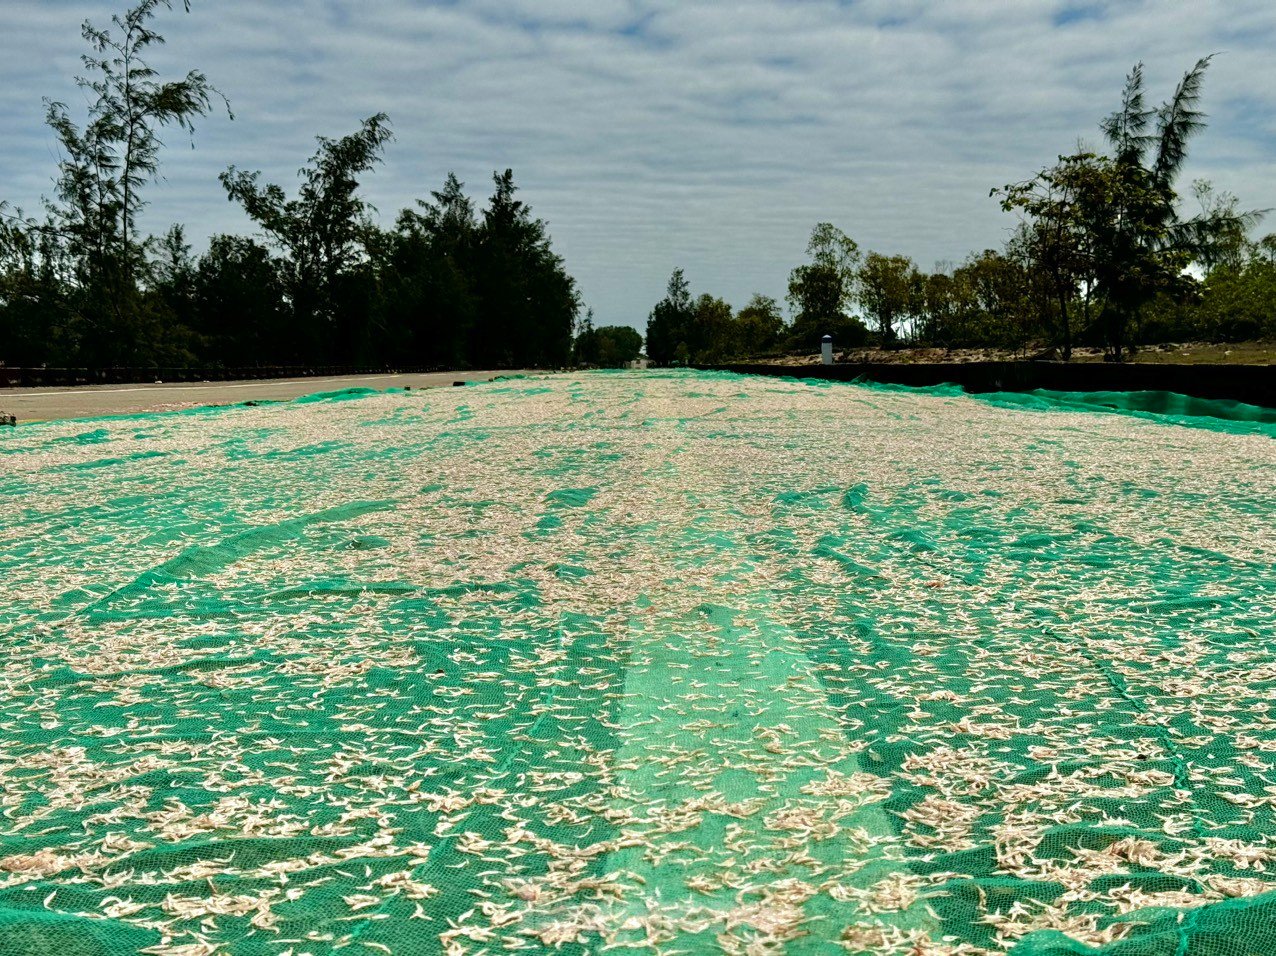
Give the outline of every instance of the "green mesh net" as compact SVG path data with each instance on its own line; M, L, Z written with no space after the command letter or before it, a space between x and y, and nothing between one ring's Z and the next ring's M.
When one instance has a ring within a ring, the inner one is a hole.
M855 953L966 956L1268 956L1276 952L1276 531L1276 426L1266 412L1166 397L992 396L686 372L542 376L430 392L337 393L292 403L21 426L0 436L0 954L598 953Z

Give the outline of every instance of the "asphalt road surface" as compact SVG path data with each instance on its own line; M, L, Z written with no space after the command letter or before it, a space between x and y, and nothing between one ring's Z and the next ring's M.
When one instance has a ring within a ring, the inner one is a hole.
M19 422L93 417L165 410L195 406L236 404L248 401L284 401L319 392L361 387L381 390L398 387L427 388L452 385L456 381L476 382L519 373L508 371L489 371L320 377L230 382L109 385L97 386L0 389L0 415L14 415Z

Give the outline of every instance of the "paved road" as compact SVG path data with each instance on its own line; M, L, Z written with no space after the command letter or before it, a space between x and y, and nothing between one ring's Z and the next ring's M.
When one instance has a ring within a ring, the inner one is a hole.
M19 422L90 417L162 410L200 405L227 404L255 401L289 400L318 392L360 387L383 389L398 387L426 388L452 385L456 381L488 381L500 375L519 374L511 371L441 372L440 373L321 377L205 383L148 384L0 389L0 413L15 415Z

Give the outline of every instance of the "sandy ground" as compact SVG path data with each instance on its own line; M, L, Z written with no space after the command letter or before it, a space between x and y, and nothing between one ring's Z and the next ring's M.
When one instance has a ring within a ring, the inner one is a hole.
M19 422L81 418L166 410L204 405L234 404L249 401L284 401L310 394L347 388L427 388L452 385L456 381L487 381L502 375L521 374L515 371L478 371L417 374L320 377L229 382L113 385L98 386L0 389L0 414L15 415Z

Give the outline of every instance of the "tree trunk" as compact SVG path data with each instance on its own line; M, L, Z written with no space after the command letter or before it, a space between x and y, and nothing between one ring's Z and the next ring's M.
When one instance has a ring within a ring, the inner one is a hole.
M1061 329L1063 341L1063 359L1066 363L1071 361L1072 353L1072 344L1070 324L1070 317L1068 312L1067 295L1061 292L1059 301Z

